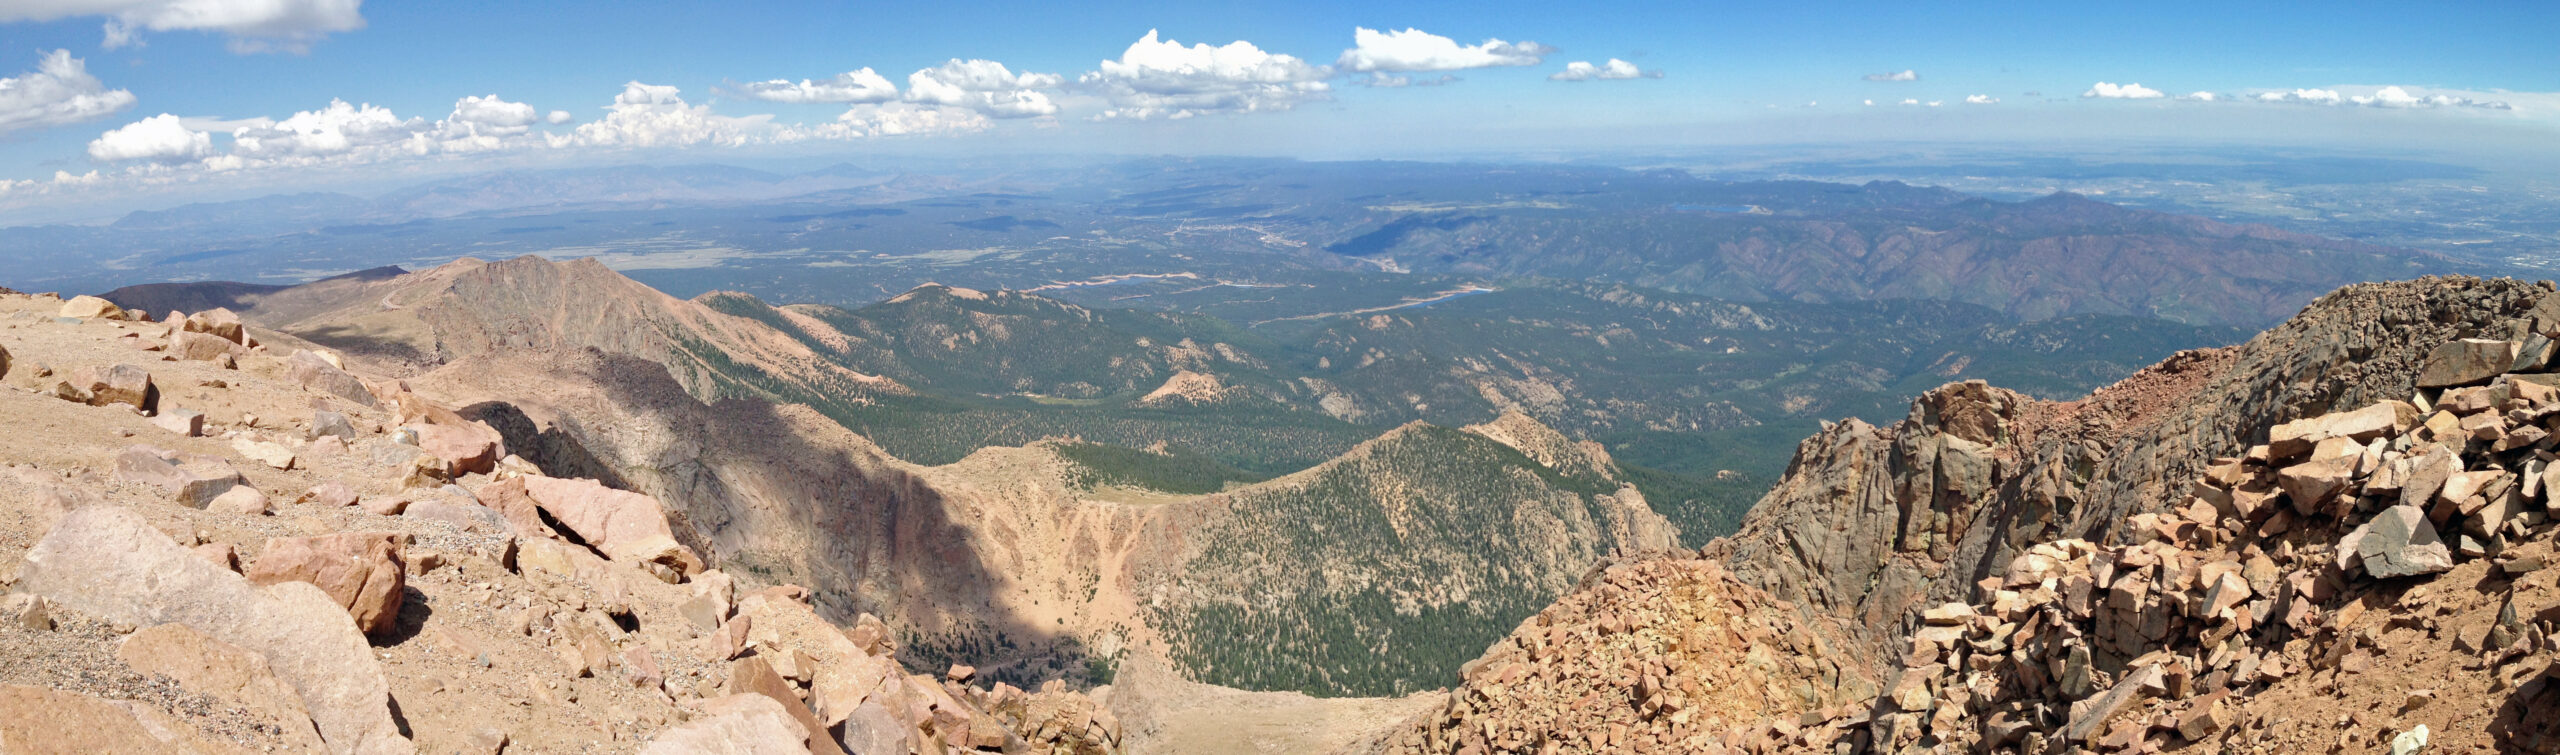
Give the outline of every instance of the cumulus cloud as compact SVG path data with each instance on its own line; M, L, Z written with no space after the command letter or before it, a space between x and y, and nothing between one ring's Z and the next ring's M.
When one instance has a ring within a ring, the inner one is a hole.
M110 90L98 79L85 70L84 60L71 57L67 50L56 50L42 56L35 71L8 78L0 78L0 134L25 129L52 127L95 120L129 108L137 101L130 91L120 89Z
M1862 77L1865 81L1878 82L1906 82L1917 81L1919 77L1915 70L1907 69L1897 72L1888 72L1868 74Z
M1575 82L1593 80L1627 80L1647 78L1662 78L1662 71L1644 71L1633 63L1619 59L1612 58L1597 66L1586 61L1569 62L1563 70L1548 77L1552 81Z
M881 103L898 99L898 90L892 82L868 66L823 80L803 79L797 82L779 79L740 84L732 83L715 89L716 93L732 97L782 103Z
M1498 39L1489 39L1477 45L1460 45L1452 39L1411 28L1400 31L1382 31L1355 26L1355 46L1340 54L1335 66L1344 70L1363 73L1378 72L1399 73L1452 71L1478 68L1538 65L1557 48L1528 41L1513 43Z
M1059 109L1042 89L1052 89L1064 84L1064 78L1056 74L1014 73L997 61L978 59L952 59L940 66L916 71L908 76L908 102L967 108L993 118L1021 118L1054 115Z
M2287 102L2317 104L2338 104L2344 99L2340 93L2334 90L2313 88L2281 91L2262 92L2255 97L2261 102Z
M553 125L559 125L566 124L574 120L574 116L569 112L565 110L552 110L545 117L546 122Z
M2129 83L2121 85L2101 81L2096 83L2080 96L2084 98L2111 99L2153 99L2165 97L2162 92L2142 86L2138 83Z
M544 134L547 143L554 147L580 146L597 147L667 147L709 144L736 146L751 142L759 132L767 128L772 115L730 117L713 114L708 105L694 106L683 100L677 87L631 81L615 99L602 119L580 124L569 134Z
M389 109L369 104L355 105L334 98L326 108L300 112L270 125L245 127L234 130L231 154L253 162L318 163L343 156L370 157L371 153L400 146L430 126L421 118L400 118Z
M2213 102L2219 100L2221 96L2209 91L2198 91L2189 94L2180 96L2178 99L2186 101L2205 102Z
M1967 96L1964 100L1965 103L1970 104L1983 105L1996 104L2000 102L1998 98L1983 94L1974 94Z
M507 148L511 139L528 134L539 119L535 108L529 104L505 101L493 94L484 96L467 96L458 100L452 113L431 130L413 133L407 146L412 153L489 151Z
M1907 98L1900 101L1899 105L1908 106L1917 106L1921 104L1920 100Z
M1100 61L1098 70L1081 75L1078 83L1097 92L1112 105L1097 118L1141 120L1157 118L1177 119L1212 113L1288 110L1300 102L1329 97L1331 70L1285 54L1269 53L1241 39L1220 47L1202 43L1187 47L1152 30L1124 51L1120 59Z
M2346 105L2390 109L2470 108L2490 110L2512 110L2513 106L2506 101L2476 98L2473 92L2452 93L2400 86L2315 88L2263 91L2255 94L2254 99L2260 102L2324 105Z
M359 10L363 0L33 0L0 4L0 21L43 21L86 16L106 16L103 45L108 49L141 44L140 32L183 30L216 32L228 35L234 52L307 51L310 44L332 33L360 30L366 23Z
M88 145L87 152L93 159L110 162L140 160L167 163L193 162L211 155L213 150L209 134L187 128L177 116L164 113L137 121L104 133Z

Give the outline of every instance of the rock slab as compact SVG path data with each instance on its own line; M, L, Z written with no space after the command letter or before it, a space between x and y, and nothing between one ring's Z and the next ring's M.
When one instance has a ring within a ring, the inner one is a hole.
M240 576L193 555L156 530L138 513L124 507L100 505L82 508L69 515L28 552L18 588L94 616L144 626L176 622L265 657L275 675L293 687L313 719L328 750L338 753L412 753L415 746L401 735L390 714L387 675L345 609L311 584L292 582L259 588Z

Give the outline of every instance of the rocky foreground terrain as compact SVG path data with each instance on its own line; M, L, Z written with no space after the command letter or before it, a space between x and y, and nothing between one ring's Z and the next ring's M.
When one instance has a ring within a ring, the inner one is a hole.
M0 459L0 606L0 751L195 751L1272 752L2560 752L2560 525L2560 295L2548 283L2446 278L2343 288L2244 345L2180 354L2084 399L2052 403L1975 382L1931 390L1891 427L1844 421L1803 442L1790 469L1734 535L1690 552L1591 547L1659 541L1637 516L1576 520L1567 508L1526 496L1510 533L1594 565L1460 672L1454 688L1399 698L1320 698L1208 686L1152 654L1131 654L1111 686L987 683L981 669L919 665L902 638L962 614L948 598L1001 602L1013 627L1143 617L1140 602L1288 583L1282 569L1179 570L1243 541L1281 552L1355 537L1292 530L1289 494L1433 438L1517 452L1551 473L1605 479L1607 458L1520 417L1464 430L1410 427L1332 465L1181 506L1086 500L1045 485L1059 458L1036 447L982 453L949 467L914 467L849 444L822 465L725 450L758 438L827 439L822 418L700 404L662 371L595 351L542 364L521 353L468 357L397 380L220 310L151 322L99 300L0 295ZM793 503L788 471L846 482L896 516L830 525ZM1427 561L1329 568L1329 578L1426 574ZM1108 582L1073 611L1046 606L1088 573ZM793 574L822 574L859 599L812 597ZM1433 587L1460 603L1493 586L1458 578ZM1385 530L1425 520L1390 506ZM911 558L941 559L938 571L890 568ZM848 554L837 532L881 538ZM871 617L857 601L899 608L895 621Z
M0 752L771 752L1118 751L1123 730L1111 713L1082 692L977 683L973 668L902 668L891 630L867 614L832 623L812 607L808 589L728 572L649 496L548 472L506 448L502 433L392 381L349 370L339 357L284 335L244 328L229 312L130 314L100 299L0 294L0 576L0 659Z
M1909 418L1888 428L1844 422L1803 443L1788 476L1755 508L1741 533L1690 553L1611 560L1469 667L1437 707L1367 746L1385 752L2560 752L2560 581L2554 569L2560 366L2552 361L2560 302L2549 283L2429 279L2343 288L2248 344L2179 356L2077 402L2044 402L1976 383L1948 385L1917 400Z

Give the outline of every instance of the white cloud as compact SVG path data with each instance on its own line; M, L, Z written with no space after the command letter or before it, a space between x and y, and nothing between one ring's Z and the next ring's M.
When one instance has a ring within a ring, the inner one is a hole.
M1078 83L1096 91L1112 105L1097 118L1141 120L1157 118L1179 119L1210 113L1288 110L1300 102L1329 97L1331 70L1285 54L1269 53L1244 40L1216 47L1203 43L1186 47L1151 30L1116 59L1100 61L1098 70L1081 75Z
M2205 102L2213 102L2219 100L2221 96L2209 91L2198 91L2189 94L2180 96L2178 99L2186 101Z
M1921 104L1919 100L1915 99L1904 99L1898 104L1905 106L1917 106Z
M98 79L87 72L81 59L71 57L67 50L56 50L41 57L37 70L14 77L0 78L0 134L23 129L53 127L95 120L129 108L137 101L130 91L120 89L110 90Z
M94 159L111 162L133 160L144 160L167 163L184 163L202 159L213 152L209 134L187 128L178 117L165 113L137 121L104 133L88 145L87 154Z
M236 52L306 51L309 45L331 33L353 31L366 26L360 11L361 0L17 0L0 4L0 21L43 21L86 16L106 16L103 46L109 49L140 44L139 31L187 30L219 32L230 36L230 47Z
M727 85L716 89L717 93L740 98L783 103L881 103L897 99L898 91L893 83L868 66L823 80L802 79L796 83L780 79Z
M1983 94L1968 95L1964 100L1965 103L1970 104L1983 105L1996 104L2000 102L1998 98Z
M412 153L489 151L506 148L511 138L527 134L538 120L536 108L528 104L504 101L493 94L484 96L467 96L457 101L454 111L432 130L414 133L408 146Z
M1551 81L1626 80L1645 78L1662 78L1662 71L1644 71L1633 63L1619 59L1612 58L1597 66L1586 61L1569 62L1563 70L1548 77Z
M1933 100L1926 103L1926 106L1934 108L1944 105L1943 101L1937 100Z
M1871 107L1875 105L1875 101L1871 99L1862 100L1862 105L1865 106Z
M2318 104L2337 104L2344 100L2342 96L2337 90L2323 89L2296 89L2288 91L2262 92L2255 97L2262 102L2288 102Z
M2394 86L2342 86L2334 88L2315 88L2261 91L2252 96L2258 102L2324 105L2349 105L2387 109L2467 108L2505 111L2515 109L2506 99L2485 99L2490 96L2509 97L2515 93L2486 93Z
M714 115L708 105L694 106L685 102L675 86L649 85L632 80L617 97L604 118L578 125L569 135L544 134L546 141L553 147L581 146L596 147L667 147L709 144L732 146L747 144L768 127L771 115L736 117Z
M559 125L566 124L574 120L574 116L569 112L565 110L552 110L545 117L546 122L553 125Z
M980 59L952 59L940 66L916 71L908 77L907 101L938 105L968 108L993 118L1019 118L1054 115L1058 108L1043 90L1062 86L1064 79L1058 75L1025 72L1017 75L998 62Z
M1381 31L1355 26L1355 46L1340 55L1335 66L1353 72L1386 72L1395 73L1452 71L1478 68L1537 65L1556 48L1529 41L1513 43L1494 38L1473 46L1461 45L1449 38L1410 28L1400 31Z
M2145 87L2137 83L2130 83L2119 85L2102 81L2095 84L2080 96L2084 98L2113 99L2152 99L2164 97L2163 92Z
M328 106L319 110L299 112L272 125L236 128L231 153L252 162L314 163L344 156L357 160L372 157L375 152L399 146L430 126L421 118L401 118L388 109L369 104L355 105L334 98Z
M1915 70L1907 69L1897 72L1889 72L1868 74L1862 77L1865 81L1880 82L1906 82L1917 81L1919 77Z

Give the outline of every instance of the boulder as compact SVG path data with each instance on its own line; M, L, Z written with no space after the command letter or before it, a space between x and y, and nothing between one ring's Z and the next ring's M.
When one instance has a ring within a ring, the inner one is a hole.
M203 435L205 418L203 413L191 410L168 410L160 413L151 420L153 425L185 437L194 437Z
M2355 470L2354 456L2299 463L2278 472L2278 484L2286 493L2296 511L2306 515L2313 513L2348 486Z
M2403 504L2386 508L2342 539L2338 546L2339 565L2342 570L2361 566L2366 573L2378 579L2447 572L2453 568L2452 555L2423 511L2417 507Z
M412 424L403 427L413 432L418 447L443 462L448 477L494 471L497 460L502 454L502 437L484 424L472 423L468 425Z
M88 295L79 295L64 303L58 312L58 317L86 319L94 318L125 319L125 311L120 307L105 299Z
M187 692L210 697L268 718L280 728L284 740L299 750L317 750L322 741L292 687L276 676L264 656L213 638L183 624L170 623L147 627L128 636L116 650L116 657L140 674L167 676Z
M358 434L351 421L344 413L317 409L313 413L308 438L315 440L324 437L335 437L344 442L353 442L358 438Z
M391 718L386 674L345 610L317 588L297 581L262 587L193 555L157 530L140 514L123 506L87 506L68 515L27 553L18 588L95 617L142 626L176 622L265 657L273 673L294 689L317 727L328 750L339 753L409 753L415 750ZM1 704L0 712L26 708Z
M2430 352L2417 380L2418 388L2432 388L2467 385L2484 382L2506 372L2517 361L2522 345L2514 340L2463 339L2441 345Z
M257 516L269 515L272 511L269 497L247 485L235 485L231 489L216 497L207 505L207 510L226 513Z
M842 741L853 753L902 753L910 751L912 734L915 727L900 719L886 707L877 702L866 702L853 710L842 724Z
M297 460L293 451L280 444L270 442L258 441L243 437L234 439L231 446L245 458L276 469L287 470L293 469Z
M182 331L175 331L170 334L167 352L183 360L217 362L227 359L235 360L247 354L247 350L236 343L210 334Z
M307 351L298 351L287 359L287 370L290 378L306 389L327 393L368 408L376 405L377 399L362 381L314 353Z
M291 581L307 582L320 588L332 601L345 609L360 630L370 635L396 623L403 597L404 575L401 536L387 533L338 533L311 537L271 538L244 574L254 584L267 585Z
M2150 692L2145 688L2158 685L2164 676L2161 668L2155 664L2128 671L2115 685L2099 696L2074 705L2068 722L2061 733L2066 740L2076 742L2087 742L2101 732L2108 721L2131 708L2139 708L2135 704Z
M730 673L721 691L727 695L746 694L762 695L775 701L806 730L823 734L807 738L806 746L811 755L839 755L843 753L832 737L823 735L828 730L800 699L793 685L776 672L762 657L747 657L730 664Z
M309 504L330 507L339 507L356 505L361 500L353 488L341 482L330 481L315 486L297 498L296 504Z
M225 461L199 456L182 456L173 452L137 444L120 452L113 463L117 479L156 486L172 496L177 503L195 508L204 508L220 495L244 482L239 473Z
M103 406L119 403L130 405L149 414L157 409L159 392L148 372L134 365L120 364L106 367L87 366L74 370L67 381L86 395L86 403L93 406Z
M706 753L725 755L806 755L812 751L806 744L812 737L778 702L759 694L735 694L701 702L706 715L662 731L638 751L643 755L696 755Z
M481 505L498 513L517 532L523 535L550 538L558 536L543 520L539 505L534 501L526 485L527 476L508 479L482 488L475 494Z
M237 314L226 308L217 308L194 314L186 318L180 326L184 332L204 334L243 346L247 345L245 329Z
M2280 424L2269 430L2269 451L2272 458L2285 459L2310 451L2319 442L2335 438L2345 438L2360 442L2415 426L2421 418L2415 406L2399 401L2385 401L2353 411L2333 413Z
M612 489L592 480L531 476L519 479L539 509L610 559L618 562L659 564L682 576L703 571L704 564L695 553L675 540L663 508L655 499L642 494Z
M10 369L11 362L11 358L9 353L5 347L0 347L0 378L5 378Z

